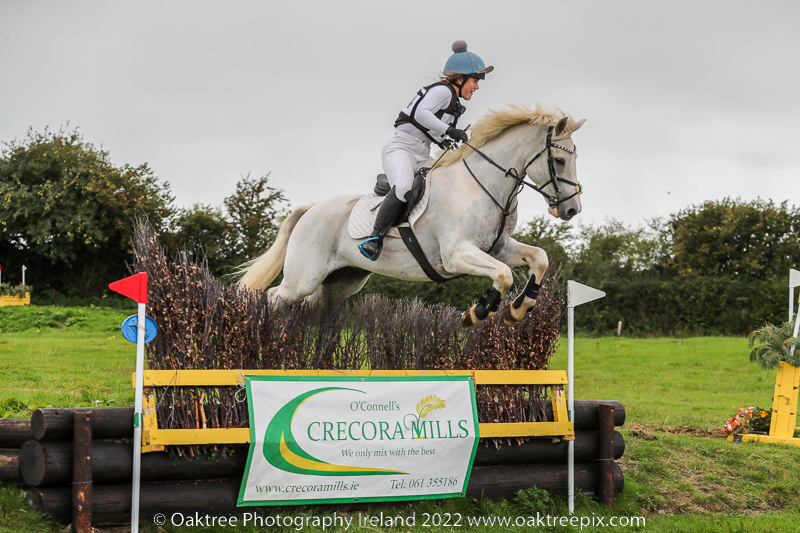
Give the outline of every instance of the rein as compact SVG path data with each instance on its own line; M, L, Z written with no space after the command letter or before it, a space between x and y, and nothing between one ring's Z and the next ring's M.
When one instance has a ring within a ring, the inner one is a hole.
M517 187L510 193L504 207L497 200L480 181L469 166L465 157L463 161L465 166L472 177L500 210L502 215L501 224L497 235L487 253L490 253L498 242L505 228L507 217L516 210L516 205L511 209L511 205L522 190L523 186L527 186L539 193L546 199L550 208L555 208L561 203L583 193L582 187L579 183L568 180L557 175L552 154L553 147L574 155L577 151L552 142L552 137L554 130L554 126L550 126L547 133L545 146L528 161L523 168L523 174L521 178L516 169L512 167L505 169L484 153L467 142L463 143L491 164L503 172L505 177L512 177L517 183ZM534 183L530 183L524 180L529 166L535 162L545 152L547 153L548 163L549 180L540 187ZM559 198L561 192L558 185L559 182L574 186L577 190L572 194L564 198ZM549 195L544 190L547 186L552 184L556 195Z

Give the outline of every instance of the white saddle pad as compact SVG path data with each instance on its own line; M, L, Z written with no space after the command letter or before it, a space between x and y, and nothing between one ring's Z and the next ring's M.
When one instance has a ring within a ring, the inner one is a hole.
M371 193L360 198L353 209L349 218L348 229L350 237L356 239L360 239L368 237L372 231L379 206L384 197ZM408 224L404 223L400 225L407 225L414 229L414 224L425 210L428 204L430 189L430 173L425 177L426 185L423 196L412 210L408 218ZM400 238L400 234L396 227L392 227L385 236L391 237Z

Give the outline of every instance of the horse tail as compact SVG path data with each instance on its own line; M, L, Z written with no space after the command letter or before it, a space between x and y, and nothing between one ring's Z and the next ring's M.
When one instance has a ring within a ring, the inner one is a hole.
M243 274L238 283L240 287L262 290L266 288L278 275L282 269L284 264L289 238L299 220L314 204L299 207L290 213L281 224L279 231L274 242L270 248L260 256L241 265L239 272Z

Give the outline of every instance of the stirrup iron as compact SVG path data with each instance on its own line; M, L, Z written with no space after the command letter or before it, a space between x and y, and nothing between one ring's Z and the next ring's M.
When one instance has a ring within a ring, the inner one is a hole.
M372 261L376 261L379 257L382 251L383 237L379 236L380 237L371 237L367 239L358 245L359 251L368 259ZM368 244L373 242L377 241L376 245L374 250L369 250L365 249L365 245L371 248L373 247Z

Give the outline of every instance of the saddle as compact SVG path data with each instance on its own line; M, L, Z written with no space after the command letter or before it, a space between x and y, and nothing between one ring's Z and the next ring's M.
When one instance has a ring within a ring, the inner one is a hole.
M426 191L426 182L425 177L430 169L427 167L423 167L415 174L412 187L405 195L406 207L404 211L400 214L393 225L408 221L409 216ZM377 196L384 197L390 192L391 188L386 174L378 174L377 181L373 191Z
M429 168L423 168L415 175L413 184L411 189L405 196L407 207L395 221L392 228L386 233L385 237L401 238L408 249L428 277L433 281L441 283L461 276L444 277L431 266L413 232L413 226L425 210L429 199L430 189L427 185ZM369 236L373 228L378 209L385 196L391 189L385 174L379 174L372 194L363 196L356 204L351 212L348 224L348 232L353 239L361 239Z
M351 212L348 224L348 231L350 236L355 239L366 238L371 234L378 208L386 195L391 189L385 174L379 174L372 194L365 195L358 201ZM400 234L397 228L398 225L406 225L411 227L426 209L430 190L427 183L427 174L429 169L423 168L415 176L411 190L405 195L406 207L396 220L386 236L400 238Z

